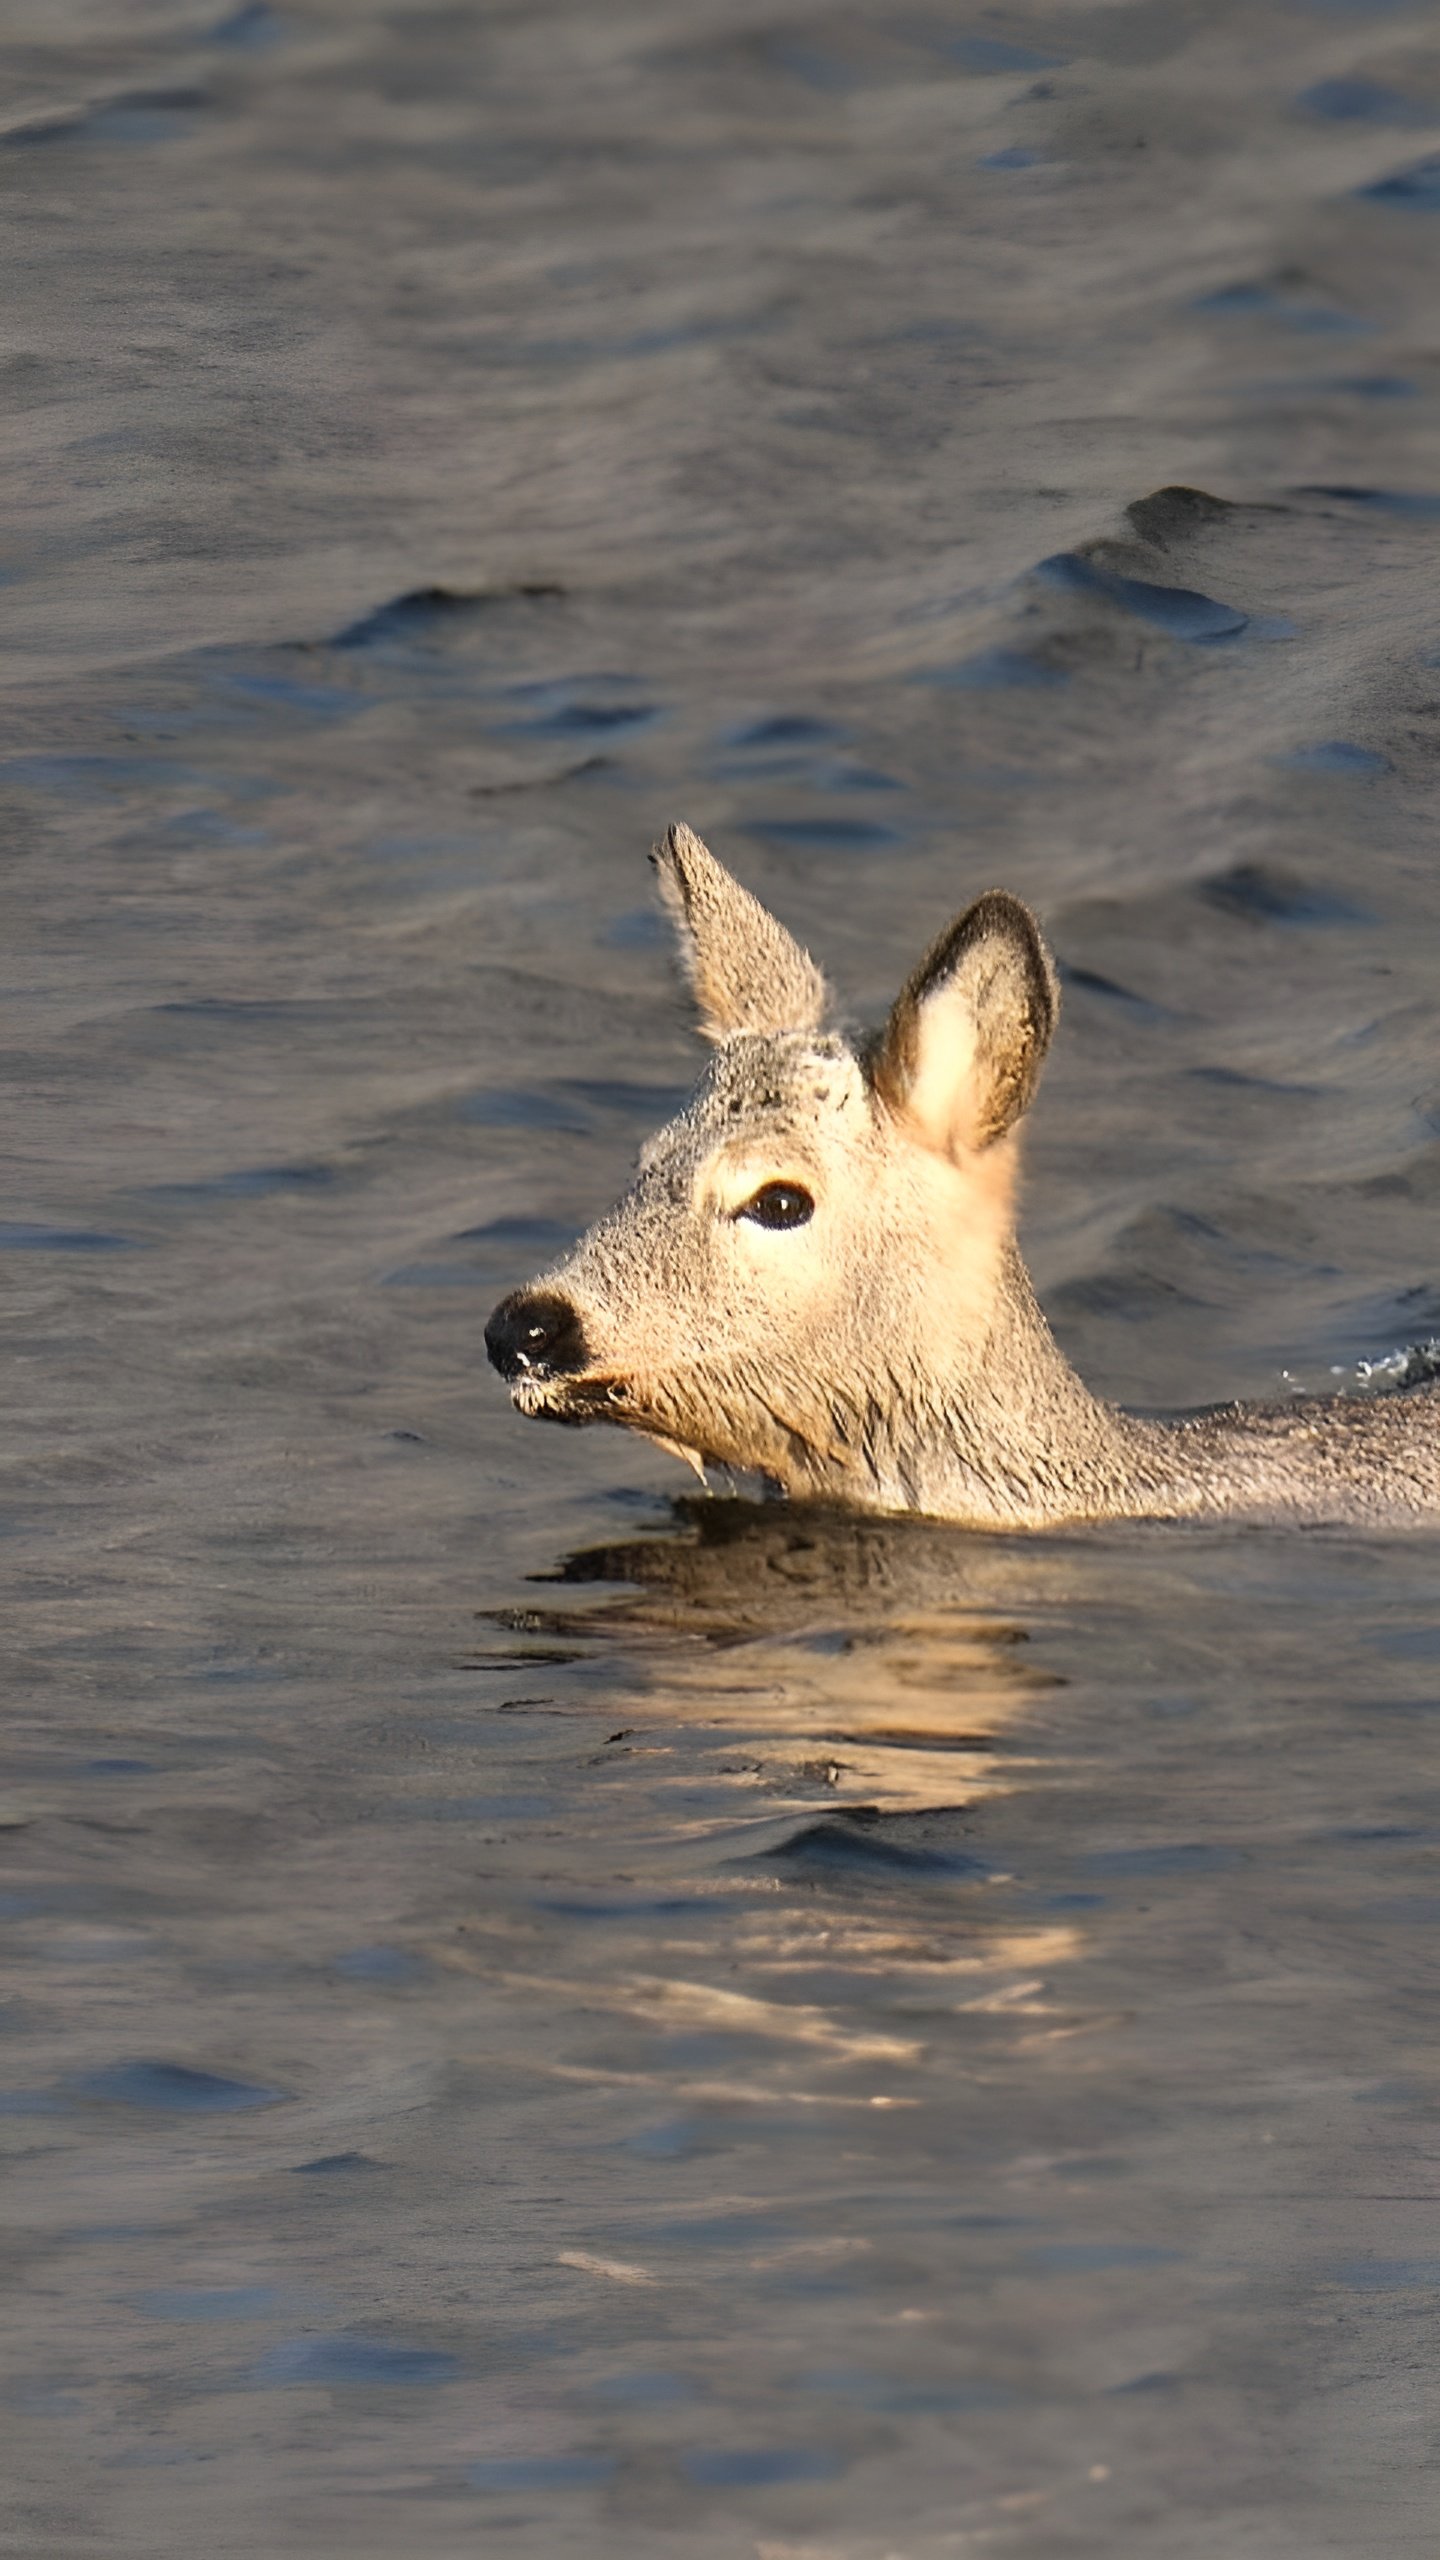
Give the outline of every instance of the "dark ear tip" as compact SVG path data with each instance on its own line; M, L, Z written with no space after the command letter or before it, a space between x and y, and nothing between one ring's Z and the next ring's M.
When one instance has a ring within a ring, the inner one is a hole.
M1054 962L1039 923L1032 909L1015 894L1001 888L982 893L969 910L964 923L971 928L966 940L978 940L998 930L1023 943L1033 986L1046 997L1048 1008L1048 1028L1052 1031L1060 1009L1060 983Z
M1015 894L1003 888L992 888L980 894L967 911L965 921L976 940L983 933L997 929L1015 931L1038 943L1042 939L1038 921L1029 906Z
M1058 1014L1060 985L1037 919L1021 898L1004 889L994 888L981 893L941 935L908 983L907 994L917 1001L957 967L966 954L993 938L1020 947L1030 984L1048 998L1049 1028Z

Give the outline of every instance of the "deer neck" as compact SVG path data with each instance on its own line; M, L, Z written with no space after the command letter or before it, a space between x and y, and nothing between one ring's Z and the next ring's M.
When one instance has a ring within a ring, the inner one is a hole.
M1003 1255L990 1330L909 1418L909 1447L896 1451L917 1507L939 1514L1019 1527L1129 1510L1140 1487L1158 1470L1158 1435L1092 1396L1056 1343L1015 1246Z

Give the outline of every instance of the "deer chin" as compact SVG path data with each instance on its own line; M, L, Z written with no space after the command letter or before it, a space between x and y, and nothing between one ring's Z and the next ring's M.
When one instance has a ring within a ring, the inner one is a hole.
M547 1420L575 1428L599 1422L644 1428L629 1385L624 1380L605 1373L548 1375L541 1371L529 1371L512 1380L510 1390L514 1408L528 1418Z
M605 1424L630 1429L691 1468L706 1486L705 1461L697 1450L672 1436L660 1421L646 1412L635 1389L625 1379L605 1374L549 1377L532 1371L511 1382L512 1403L527 1418L546 1420L569 1427Z

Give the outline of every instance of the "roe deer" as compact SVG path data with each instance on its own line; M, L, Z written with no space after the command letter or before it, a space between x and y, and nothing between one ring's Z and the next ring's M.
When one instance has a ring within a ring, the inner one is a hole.
M559 1265L501 1303L486 1329L487 1348L521 1412L567 1423L606 1421L631 1427L695 1466L758 1471L776 1491L864 1508L1012 1530L1107 1518L1236 1516L1367 1525L1440 1521L1440 1387L1208 1409L1167 1423L1123 1413L1092 1396L1061 1354L1037 1303L1014 1239L1019 1124L1032 1098L1059 1011L1055 971L1033 916L1006 892L985 893L943 932L901 992L881 1034L854 1044L827 1026L832 999L814 961L683 825L673 827L652 856L714 1058L689 1107L644 1147L633 1189Z

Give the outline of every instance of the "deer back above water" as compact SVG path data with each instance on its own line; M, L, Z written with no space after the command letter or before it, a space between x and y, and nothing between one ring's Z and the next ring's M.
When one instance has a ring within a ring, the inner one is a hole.
M487 1347L523 1414L570 1423L604 1421L633 1428L696 1466L755 1472L784 1494L996 1527L1030 1527L1103 1518L1245 1515L1392 1524L1440 1518L1440 1390L1223 1408L1166 1424L1122 1413L1093 1397L1061 1354L1036 1301L1014 1240L1019 1136L1058 1018L1057 977L1034 917L1006 892L985 893L946 929L904 985L880 1034L856 1043L833 1028L833 999L816 964L686 827L673 827L653 855L713 1059L688 1107L644 1147L632 1189L556 1267L504 1300L487 1325Z

